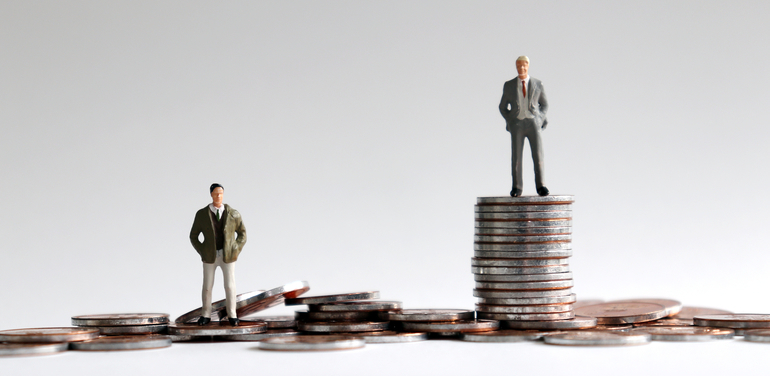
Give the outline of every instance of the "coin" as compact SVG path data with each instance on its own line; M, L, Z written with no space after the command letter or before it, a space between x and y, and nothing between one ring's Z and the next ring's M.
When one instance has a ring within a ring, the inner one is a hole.
M386 315L388 320L393 321L408 321L413 322L436 321L445 321L472 320L474 317L474 312L472 311L461 309L407 309L409 310L389 311L382 315Z
M537 331L515 330L497 330L495 331L472 333L464 333L461 337L462 341L479 342L493 342L497 343L502 342L520 342L537 340L543 337L543 333Z
M481 243L501 243L505 244L532 243L558 242L571 241L572 239L572 234L563 234L561 235L534 235L512 236L496 236L474 235L474 241Z
M682 304L678 301L669 299L647 298L642 299L628 299L612 301L607 303L631 303L635 302L659 304L665 307L666 311L665 313L665 317L678 314L682 309Z
M560 205L555 205L475 205L475 212L483 213L496 212L533 212L556 211L572 211L572 204L566 204Z
M638 327L661 326L693 326L694 324L692 319L682 319L664 318L654 321L643 322L639 323L635 323L634 326Z
M549 243L512 243L508 244L494 243L487 244L481 243L474 243L474 251L499 252L527 252L538 251L561 250L571 250L572 246L571 242L553 242Z
M175 323L191 323L196 322L202 313L202 308L200 307L175 318ZM223 299L212 303L212 311L210 318L215 321L219 320L219 314L220 310L226 309L226 299ZM243 301L265 292L264 290L258 290L236 295L236 301Z
M513 220L476 220L475 222L475 228L521 228L544 227L568 227L572 226L572 219L535 219Z
M752 342L770 342L770 329L751 329L753 330L748 330L743 333L744 340Z
M501 320L510 321L514 320L531 321L563 320L575 318L575 315L573 311L568 312L548 313L515 314L511 313L495 313L477 312L477 317L481 319Z
M570 294L568 295L554 297L534 298L508 298L510 299L479 298L478 304L493 305L510 305L514 306L525 305L540 305L555 304L574 303L576 299L576 294Z
M513 259L522 258L526 259L543 258L564 258L572 256L572 249L566 249L564 250L529 251L515 251L511 252L497 251L474 251L474 256L484 258L496 258Z
M595 317L579 316L575 316L574 318L565 320L543 321L501 321L501 328L519 329L540 330L554 330L577 329L582 329L593 328L597 326L597 321Z
M498 236L521 236L544 235L564 235L572 233L572 227L535 227L513 228L491 228L477 227L475 230L475 235Z
M567 258L534 259L510 259L488 258L475 258L474 256L471 260L471 266L500 267L511 267L534 266L549 266L568 265L569 263Z
M493 298L497 299L501 298L505 299L516 298L532 298L553 297L564 296L572 294L571 288L565 288L567 289L553 290L536 290L526 291L504 290L496 290L474 289L473 293L475 297L488 298Z
M578 346L610 346L631 345L648 344L651 340L651 335L647 333L629 334L613 332L585 331L578 331L573 332L543 337L546 344Z
M692 320L695 316L714 315L723 315L732 314L732 312L724 310L711 308L696 307L684 306L678 314L672 315L671 319L672 318L679 319L688 319Z
M536 274L478 274L474 275L474 280L478 282L526 282L549 281L572 280L572 272L564 272L562 273Z
M389 322L298 322L298 329L301 331L324 333L355 332L366 332L387 330L389 326Z
M221 322L212 322L206 325L201 326L196 324L173 324L169 325L168 330L169 334L174 335L209 336L217 336L261 333L267 331L267 324L264 322L242 322L237 326L231 326L227 321Z
M581 307L575 309L576 314L586 316L596 317L599 324L623 324L657 320L666 316L666 309L663 305L652 303L638 303L631 302L627 303L602 303L594 305Z
M360 292L340 294L303 297L305 298L286 299L285 305L319 304L352 301L374 299L379 299L379 291L368 291L364 292Z
M308 321L310 320L309 315L309 311L307 310L298 310L296 311L295 312L295 316L294 316L297 322L302 321Z
M124 314L105 314L87 315L73 316L71 319L73 326L95 326L99 327L108 326L147 325L165 324L169 323L169 315L164 313L128 313Z
M487 197L477 197L477 204L513 204L511 205L520 204L541 203L560 204L574 203L574 195L549 195L547 196L527 196L511 197L507 196Z
M235 341L261 341L268 338L295 336L301 333L293 329L270 329L262 333L252 334L230 335L220 336L218 337L224 340Z
M101 335L140 335L161 334L167 331L168 324L159 324L157 325L153 325L109 326L95 326L93 327L99 329Z
M532 282L513 282L509 283L501 282L475 282L475 287L479 289L502 290L544 290L561 289L573 287L574 283L570 278L569 280Z
M65 351L69 348L69 343L65 342L59 343L0 343L0 357L2 357L36 355L44 355L53 354Z
M471 266L471 272L475 274L548 274L569 272L571 268L567 265L557 265L553 266L544 266L522 267L487 267Z
M424 332L433 333L442 332L461 333L470 332L491 331L499 328L499 322L495 320L460 320L456 321L427 321L423 322L411 321L403 321L398 324L403 330L408 331Z
M329 312L348 311L376 311L400 309L401 307L401 302L395 301L355 301L353 302L344 302L325 304L316 304L308 305L309 311Z
M79 342L74 342L70 344L71 349L85 351L118 351L129 350L152 349L162 348L171 346L172 342L171 338L164 336L112 336L108 337L102 337L91 340Z
M241 321L263 321L267 323L268 330L275 329L296 328L296 321L294 316L248 316L244 318L241 318Z
M698 326L721 327L741 329L770 328L770 315L766 314L727 314L723 315L703 315L694 317L694 324Z
M504 213L474 213L474 217L481 220L500 219L572 219L572 210L564 210L562 211L536 212L526 212Z
M99 330L95 328L69 327L48 327L46 328L28 328L4 330L0 331L0 342L23 343L40 343L63 342L71 342L89 340L99 337Z
M604 303L604 301L599 299L582 299L584 300L579 300L574 303L573 306L575 308L603 303Z
M313 336L299 336L272 338L266 339L260 343L258 348L262 350L287 351L316 351L339 350L355 349L364 347L366 342L362 339L349 336L330 335L321 336L315 335Z
M629 333L648 333L652 336L652 340L669 341L704 341L716 339L731 339L734 335L734 331L730 329L703 327L685 326L680 327L670 326L665 327L641 327L632 329Z
M355 334L356 338L361 338L365 340L367 344L377 343L375 344L386 343L399 343L423 341L428 339L428 333L412 332L379 331L381 332L370 332Z
M506 313L517 314L540 313L545 313L568 312L572 311L572 305L568 304L540 305L516 306L508 306L486 305L476 303L476 312L493 313Z
M359 311L337 312L325 312L309 311L307 315L309 320L316 321L371 321L377 319L377 311Z

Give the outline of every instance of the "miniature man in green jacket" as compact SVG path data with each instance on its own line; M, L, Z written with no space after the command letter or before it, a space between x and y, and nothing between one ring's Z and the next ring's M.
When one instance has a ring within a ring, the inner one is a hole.
M197 325L206 325L211 321L212 299L212 291L216 267L220 267L223 273L226 296L226 309L230 325L237 326L239 322L236 313L236 287L234 275L235 262L238 256L246 242L246 230L239 212L223 202L223 187L219 184L215 183L210 186L212 203L201 209L197 212L190 232L190 241L201 257L203 264L202 312ZM203 234L203 242L199 240L199 234Z

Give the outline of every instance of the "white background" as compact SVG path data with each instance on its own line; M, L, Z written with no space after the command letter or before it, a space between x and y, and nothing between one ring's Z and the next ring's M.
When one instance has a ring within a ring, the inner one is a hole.
M515 57L524 54L531 58L530 74L544 82L550 105L544 140L547 186L556 194L574 194L574 256L570 261L579 298L676 298L686 304L750 313L770 313L766 222L770 209L768 163L770 6L764 1L529 1L282 1L0 1L0 189L1 287L0 329L68 325L72 315L125 312L166 312L175 317L200 305L201 264L187 237L195 211L210 202L208 185L217 181L225 186L225 201L242 212L249 240L236 266L238 292L276 287L294 280L309 280L312 294L380 290L383 299L402 300L406 308L473 308L472 278L473 206L477 196L503 196L510 191L510 140L497 107L504 82L515 76ZM644 347L572 349L535 344L488 345L439 341L405 345L372 345L362 351L315 354L279 354L251 350L255 344L176 345L166 350L125 353L68 353L52 357L0 359L2 374L99 373L210 373L417 374L540 371L603 374L646 374L664 369L711 373L753 369L766 346L735 341L699 344L654 343ZM526 161L524 194L535 194L531 161ZM214 299L225 296L218 273ZM286 306L265 314L292 313Z

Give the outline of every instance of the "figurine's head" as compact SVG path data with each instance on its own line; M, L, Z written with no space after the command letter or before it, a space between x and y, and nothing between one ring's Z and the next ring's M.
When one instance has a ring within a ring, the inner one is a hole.
M528 75L529 59L527 56L521 56L517 58L516 62L516 66L518 74L520 79L526 79Z
M215 183L210 186L210 193L212 198L212 202L215 207L219 207L222 205L223 201L223 192L224 190L223 186L217 183Z

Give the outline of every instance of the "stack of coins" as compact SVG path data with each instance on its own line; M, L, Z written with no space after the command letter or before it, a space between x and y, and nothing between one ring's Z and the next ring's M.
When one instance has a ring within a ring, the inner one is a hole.
M70 344L71 349L85 351L111 351L153 349L171 346L172 341L170 337L163 335L167 332L169 321L169 315L164 313L124 313L120 314L100 314L73 316L71 320L73 325L85 328L98 329L102 336L98 338Z
M554 195L549 196L497 197L479 197L475 209L474 256L472 260L472 270L475 280L474 296L480 298L476 305L477 317L481 319L501 320L504 327L510 322L567 320L575 317L572 305L577 299L572 292L573 282L567 258L572 255L572 205L574 198L570 195Z
M428 333L431 338L460 338L462 334L494 331L499 328L499 322L495 320L474 319L474 311L458 309L410 309L398 311L390 311L383 314L391 322L394 329L407 332L421 332Z

